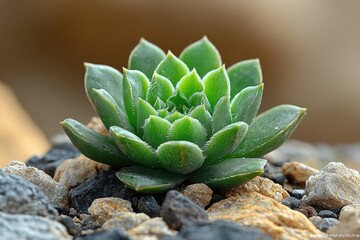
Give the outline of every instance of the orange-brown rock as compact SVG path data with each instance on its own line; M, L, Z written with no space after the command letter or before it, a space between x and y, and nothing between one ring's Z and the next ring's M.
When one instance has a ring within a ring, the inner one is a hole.
M195 183L197 184L193 184L186 186L182 193L191 200L198 205L203 208L205 208L210 202L211 201L213 192L211 188L210 188L206 185L202 183Z
M88 127L101 134L106 135L109 133L103 124L100 118L98 117L92 117L90 121L87 125L87 127Z
M301 185L303 188L305 185L305 183L310 176L315 174L319 172L319 170L299 162L286 162L282 167L282 171L283 173L292 183Z

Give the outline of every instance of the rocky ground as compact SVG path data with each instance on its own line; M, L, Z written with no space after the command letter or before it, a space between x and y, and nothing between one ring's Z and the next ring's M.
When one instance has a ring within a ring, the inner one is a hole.
M14 160L0 171L0 239L71 239L86 240L95 239L172 240L253 239L360 239L360 176L358 172L337 161L340 156L353 156L344 164L357 167L356 154L360 159L360 150L350 145L325 149L323 145L312 145L292 140L279 149L265 156L268 160L265 173L237 188L222 190L211 189L203 184L183 185L165 194L143 195L126 188L115 176L116 171L108 166L91 161L78 153L68 141L59 139L45 155L30 158L26 164ZM332 161L323 161L319 159L325 156Z

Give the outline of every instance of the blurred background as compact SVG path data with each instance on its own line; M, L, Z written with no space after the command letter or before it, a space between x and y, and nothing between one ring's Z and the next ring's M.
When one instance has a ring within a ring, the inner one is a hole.
M89 103L83 90L84 62L107 64L119 69L127 64L128 55L142 36L166 50L170 49L178 55L184 47L206 35L218 48L227 67L241 60L259 57L262 66L265 86L265 91L261 111L282 103L290 103L308 108L308 115L292 137L311 142L343 143L359 141L360 135L359 81L360 71L360 1L310 0L295 1L267 0L249 1L225 0L220 1L200 0L196 1L188 0L177 1L165 0L111 0L91 1L0 0L0 81L8 91L16 107L12 107L5 101L5 93L0 93L1 124L2 148L9 150L9 136L16 132L19 136L11 138L16 147L12 154L5 157L10 160L45 151L48 146L47 140L63 131L58 123L66 117L72 117L86 124L95 113ZM26 140L34 147L21 155L20 139ZM22 115L12 114L12 110L20 106L25 110ZM35 129L31 135L22 121L29 123Z

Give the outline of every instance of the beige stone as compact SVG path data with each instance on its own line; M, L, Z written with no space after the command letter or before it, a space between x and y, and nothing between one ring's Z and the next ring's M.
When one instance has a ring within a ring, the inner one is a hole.
M133 228L128 231L128 235L133 239L144 239L145 235L146 236L152 237L150 236L157 237L153 239L159 239L166 236L174 236L176 233L176 231L169 229L167 225L162 218L158 217L156 217L142 223Z
M304 215L296 211L292 210L271 198L267 197L255 192L250 193L246 193L240 196L228 198L214 204L208 209L209 216L211 220L230 220L246 226L258 227L268 234L274 239L282 240L283 239L291 240L304 239L308 239L311 237L322 237L326 238Z
M150 217L143 213L126 212L122 212L116 214L110 219L105 222L102 226L102 229L106 229L121 228L128 230L150 219Z
M225 190L224 191L225 196L228 197L240 196L247 193L256 192L261 194L267 197L269 197L277 201L278 202L282 202L282 200L290 196L289 195L284 189L283 189L281 185L275 183L269 179L261 177L255 177L255 178L251 180L244 184L237 187Z
M186 186L182 193L191 200L198 205L203 208L205 208L210 202L211 201L213 192L211 188L210 188L206 185L202 183L196 183L198 184L193 184Z
M358 240L360 237L360 210L359 205L348 205L343 208L341 212L339 217L340 223L335 226L336 227L330 228L327 232L327 234L334 239L341 239Z
M299 162L286 162L282 167L282 171L283 173L292 183L301 185L303 188L305 185L305 183L310 176L315 174L319 172L319 170Z
M339 217L339 220L342 222L346 222L355 217L356 218L360 218L360 204L351 204L353 205L348 205L343 207L341 210Z

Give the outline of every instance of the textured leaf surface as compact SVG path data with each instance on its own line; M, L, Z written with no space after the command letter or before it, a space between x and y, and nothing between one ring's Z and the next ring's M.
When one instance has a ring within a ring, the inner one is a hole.
M143 139L153 147L156 149L159 145L167 141L167 135L169 130L171 126L171 123L165 119L162 118L157 116L150 116L145 122L143 129L144 131Z
M206 130L207 138L209 138L212 134L212 117L208 111L207 111L205 106L203 105L199 105L192 110L189 115L193 118L199 120L199 121L205 129Z
M229 97L227 96L225 96L220 99L215 107L213 115L213 134L214 134L221 129L230 124L231 124L232 120L230 108L230 104Z
M61 124L65 132L71 141L74 145L82 154L91 159L101 163L107 164L118 167L127 166L133 165L134 163L127 159L109 136L105 136L98 133L89 128L77 121L72 119L65 119Z
M250 60L247 60L239 62L235 64L228 69L228 73L231 85L231 100L238 93L243 89L250 86L254 86L259 85L263 81L260 63L258 59L254 59Z
M173 86L176 86L177 82L184 76L189 72L189 70L186 64L179 59L169 51L164 60L161 62L159 64L155 70L155 72L167 78L172 82Z
M180 55L180 59L187 64L187 66L191 69L195 68L198 72L201 77L210 71L220 67L222 63L220 55L218 51L215 47L207 38L208 37L203 37L202 39L186 47Z
M194 69L183 77L181 79L178 83L177 85L177 89L178 89L188 98L196 92L202 92L204 87L200 77L196 71L195 69Z
M143 126L145 122L146 119L149 118L150 115L156 115L158 114L156 110L146 101L142 99L139 99L139 103L137 115L137 132L139 136L142 136L143 134Z
M192 173L189 179L191 182L198 183L204 183L210 187L219 188L228 188L235 187L242 184L263 173L266 160L262 159L254 158L231 158L229 159L224 159L220 162L216 164L207 166L203 166L196 171Z
M134 70L138 70L142 72L150 79L152 76L157 66L165 57L165 53L160 48L153 44L142 38L139 43L133 50L130 55L128 64L130 69Z
M291 105L279 105L257 116L252 124L249 128L248 132L245 138L235 151L229 156L234 157L260 157L269 152L277 148L281 145L288 139L299 124L306 113L306 109Z
M167 170L174 173L183 174L187 174L197 169L202 165L204 161L204 157L200 148L195 144L191 142L185 141L170 141L160 145L157 151L160 162L163 167Z
M180 90L176 90L176 93L168 99L167 104L169 107L170 112L171 110L171 109L175 107L177 111L184 112L184 107L186 108L190 107L190 106L185 96Z
M148 167L155 168L161 167L161 166L152 148L140 138L134 134L123 129L119 127L110 127L110 133L115 142L125 155L130 159L135 162L143 165Z
M115 175L129 188L141 193L148 194L162 193L174 188L180 184L185 180L185 176L169 172L163 169L156 169L148 168L140 166L134 166L132 167L124 168Z
M237 94L231 102L230 108L231 108L232 115L233 119L234 122L241 121L245 122L250 125L255 117L256 117L258 111L260 107L261 102L263 93L263 84L259 84L258 86L244 88L241 92Z
M189 98L189 102L190 106L195 107L200 105L204 105L207 111L211 111L211 106L207 97L204 92L196 92Z
M152 105L154 105L157 99L158 98L159 98L164 102L173 94L174 90L174 88L170 80L165 77L162 76L155 73L152 78L150 86L147 93L147 101Z
M171 123L175 122L175 121L184 117L185 116L181 113L177 111L174 112L165 117L165 119L169 121Z

